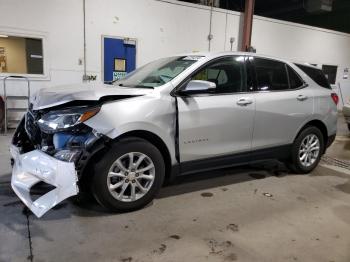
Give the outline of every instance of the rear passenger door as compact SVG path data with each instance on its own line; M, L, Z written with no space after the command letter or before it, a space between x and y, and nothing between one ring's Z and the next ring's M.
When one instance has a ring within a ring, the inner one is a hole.
M252 150L269 148L292 143L299 129L311 116L313 112L313 93L305 84L299 75L295 72L293 68L281 61L274 60L256 57L249 57L249 63L256 80L254 96L256 103L256 112L254 122L252 146Z

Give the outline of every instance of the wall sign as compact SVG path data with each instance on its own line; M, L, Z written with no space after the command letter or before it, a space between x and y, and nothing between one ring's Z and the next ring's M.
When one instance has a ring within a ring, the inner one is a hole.
M126 59L119 58L115 58L114 61L113 81L121 79L125 77L127 73L126 70Z
M115 58L114 61L114 71L126 71L126 61L125 59Z
M127 72L124 72L116 71L114 72L113 73L113 81L116 80L118 80L124 78L126 76Z

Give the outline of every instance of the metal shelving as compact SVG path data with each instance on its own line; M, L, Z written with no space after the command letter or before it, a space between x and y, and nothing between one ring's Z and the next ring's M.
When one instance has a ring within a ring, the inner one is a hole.
M28 78L21 76L8 76L3 79L4 96L5 110L4 109L5 117L5 124L4 122L5 127L4 130L6 135L9 124L17 124L21 121L18 119L8 119L8 113L11 112L25 112L27 111L29 106L30 90L30 82ZM16 79L23 80L27 82L27 95L7 95L8 93L6 82L6 81L10 79ZM27 101L27 106L26 108L22 107L8 107L8 101Z

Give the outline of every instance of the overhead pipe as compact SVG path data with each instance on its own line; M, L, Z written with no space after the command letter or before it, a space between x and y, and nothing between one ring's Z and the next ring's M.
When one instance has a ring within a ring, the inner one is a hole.
M85 0L83 0L83 53L84 51L83 57L84 55L83 62L84 70L83 81L87 81L88 79L87 75L86 60L86 5Z
M254 7L255 1L256 0L246 0L245 5L244 19L243 34L242 40L241 51L249 51L251 46L252 25L253 23Z
M208 41L208 51L212 50L211 49L211 40L213 39L212 30L212 18L213 10L214 0L211 0L210 18L209 30Z

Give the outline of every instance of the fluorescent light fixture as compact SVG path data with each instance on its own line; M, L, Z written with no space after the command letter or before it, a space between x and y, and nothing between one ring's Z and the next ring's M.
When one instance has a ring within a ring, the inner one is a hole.
M0 37L5 38L7 38L9 36L7 35L0 34Z

